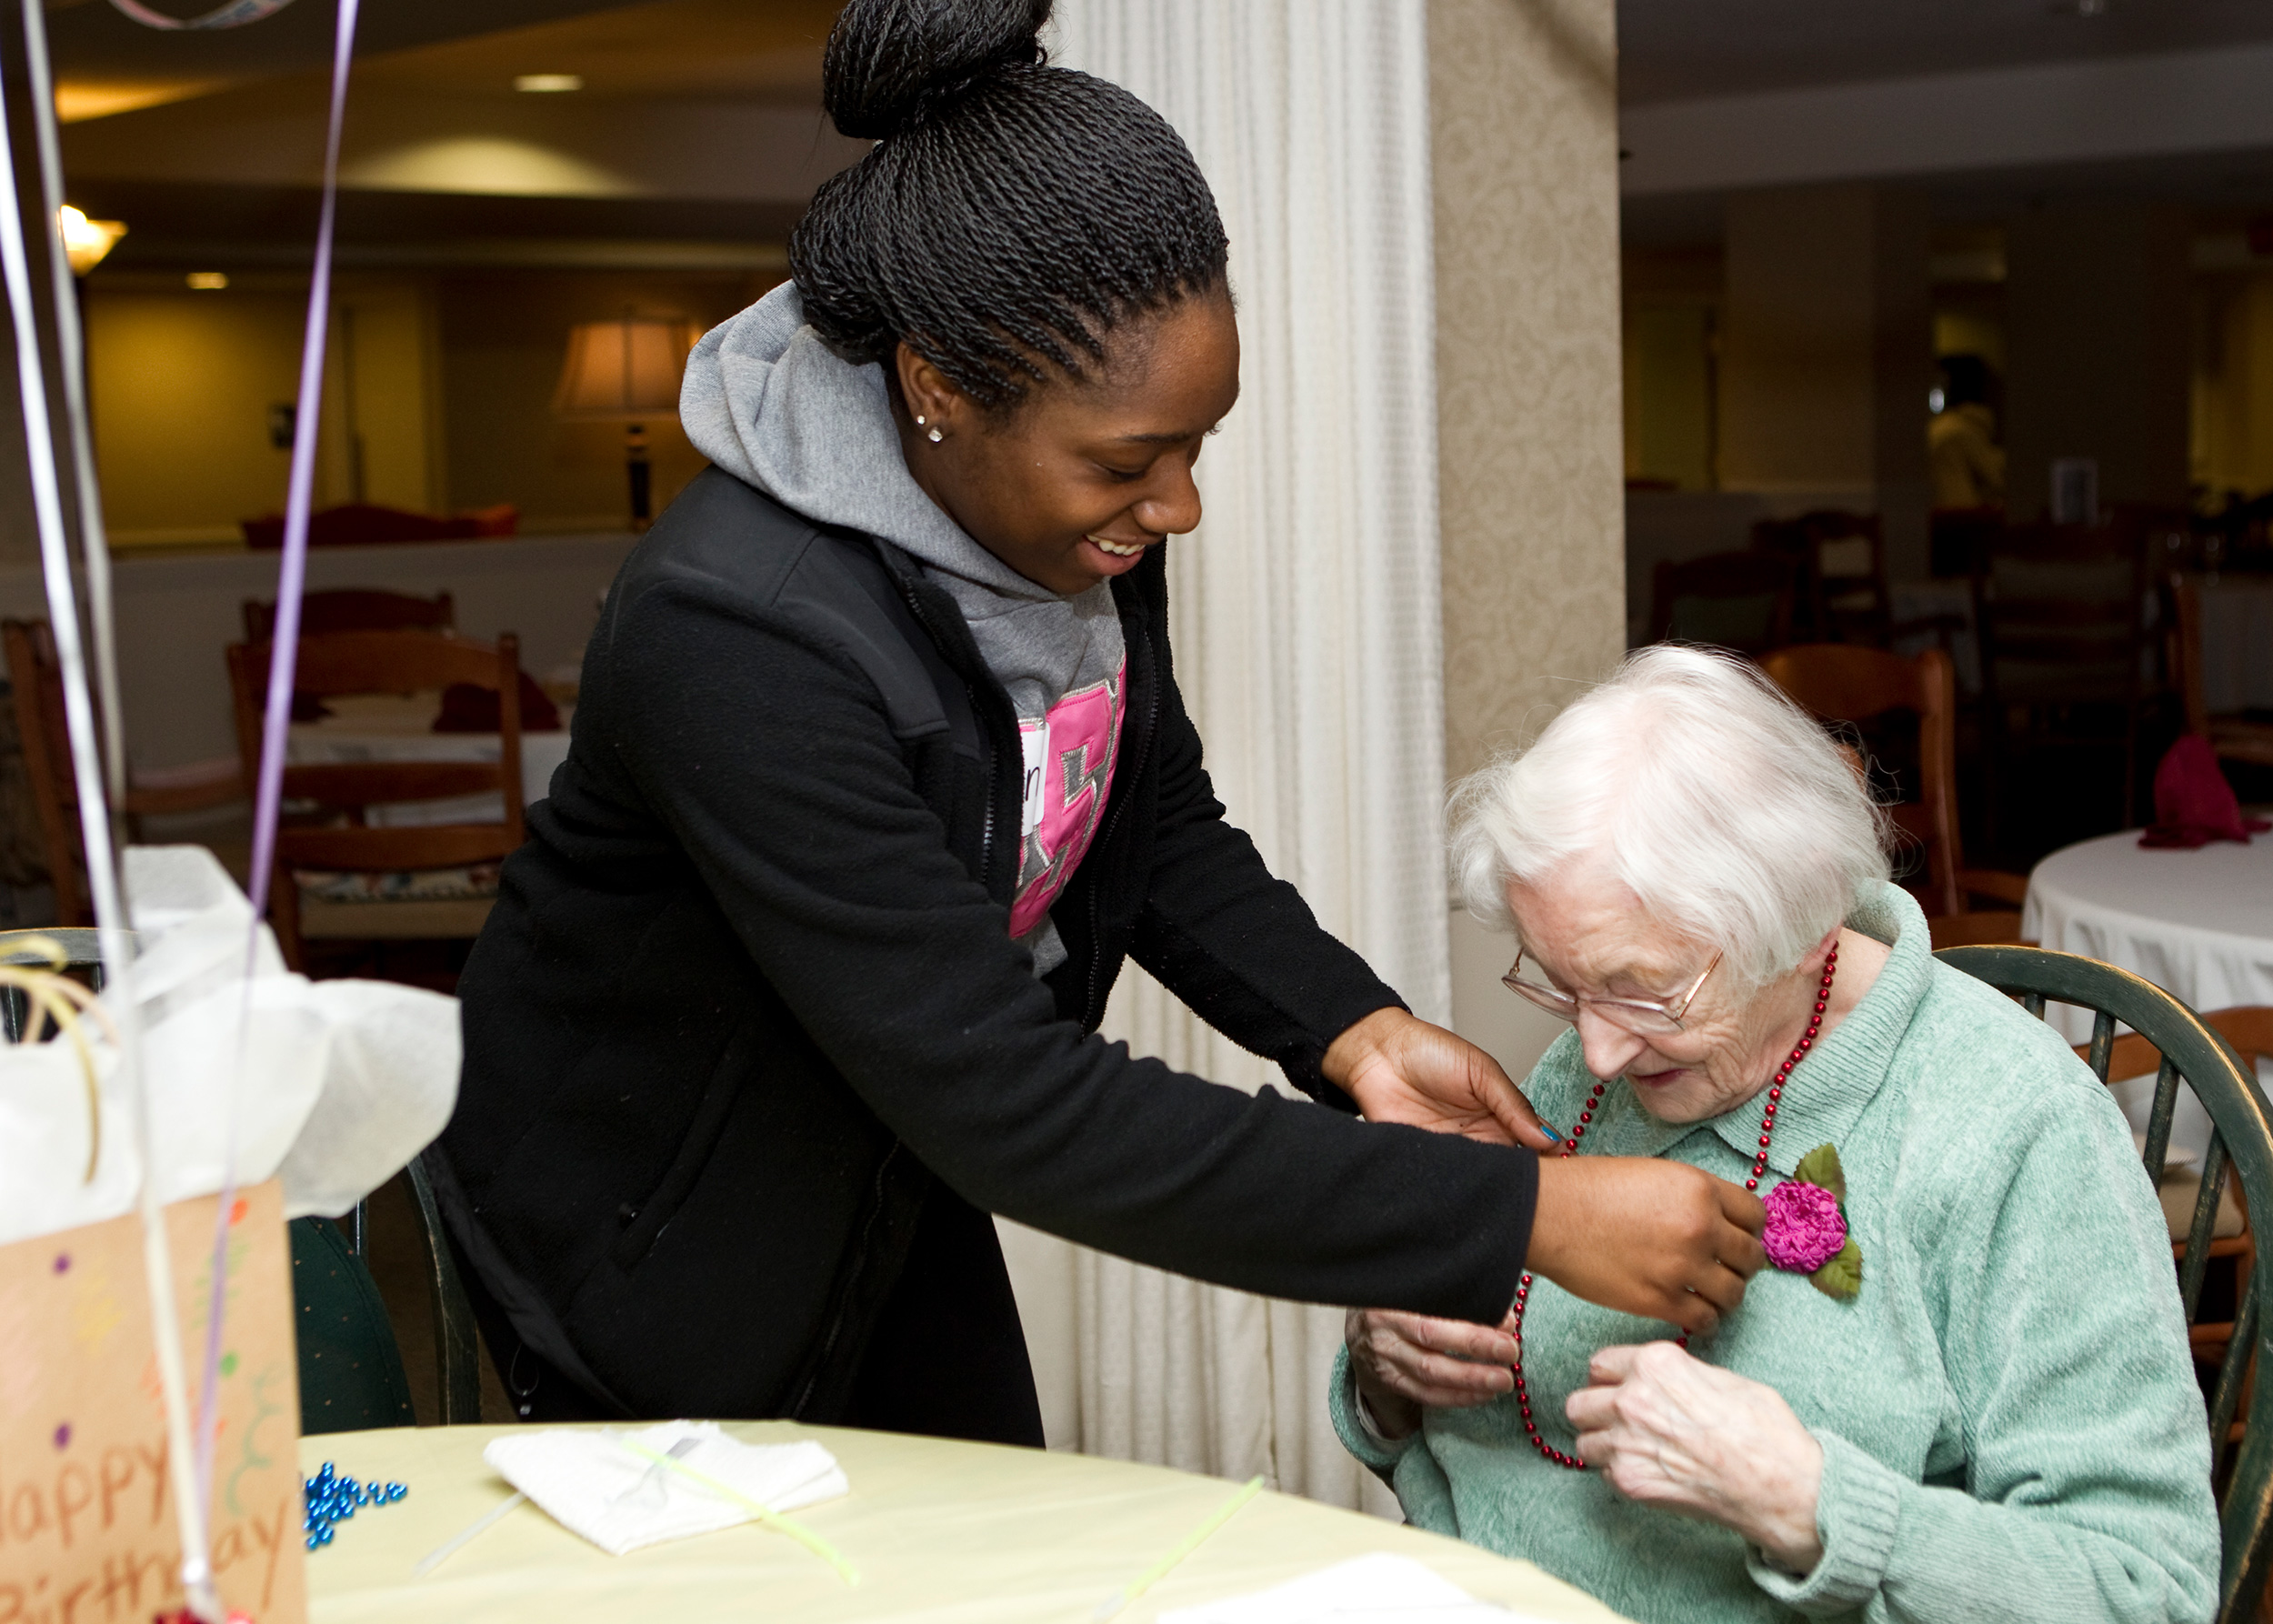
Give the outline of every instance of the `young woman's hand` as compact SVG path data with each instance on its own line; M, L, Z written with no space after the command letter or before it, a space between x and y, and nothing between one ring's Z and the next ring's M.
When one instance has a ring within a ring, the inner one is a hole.
M1512 1313L1497 1328L1387 1309L1351 1309L1347 1312L1345 1334L1358 1392L1386 1438L1401 1439L1418 1428L1423 1408L1466 1408L1485 1404L1513 1388L1512 1367L1521 1348Z
M1552 1150L1555 1143L1540 1129L1537 1117L1504 1069L1487 1052L1456 1035L1393 1007L1376 1011L1343 1032L1327 1051L1321 1073L1355 1100L1367 1121L1400 1123L1502 1144L1520 1144L1537 1150Z
M1625 1498L1722 1525L1742 1535L1790 1573L1811 1572L1823 1555L1817 1522L1823 1459L1822 1447L1773 1388L1702 1362L1671 1342L1604 1348L1591 1358L1589 1386L1570 1395L1565 1409L1577 1435L1577 1452Z
M1622 1312L1677 1324L1691 1334L1708 1334L1741 1300L1747 1282L1764 1265L1765 1209L1757 1196L1691 1166L1670 1159L1584 1155L1539 1158L1538 1190L1526 1267L1577 1297Z

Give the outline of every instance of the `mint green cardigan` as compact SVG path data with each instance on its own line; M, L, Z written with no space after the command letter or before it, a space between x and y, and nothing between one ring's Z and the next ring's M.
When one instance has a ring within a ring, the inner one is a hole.
M1891 946L1892 957L1867 996L1792 1075L1773 1140L1770 1176L1787 1177L1808 1150L1833 1142L1844 1165L1851 1230L1865 1257L1860 1296L1836 1301L1797 1275L1764 1271L1699 1357L1777 1388L1822 1444L1821 1562L1804 1578L1783 1573L1730 1530L1621 1499L1600 1476L1551 1466L1526 1440L1513 1400L1427 1413L1418 1434L1386 1449L1360 1426L1346 1350L1333 1382L1333 1420L1347 1448L1391 1480L1410 1522L1538 1564L1637 1619L1676 1621L1841 1617L1928 1623L2208 1620L2215 1612L2220 1555L2204 1403L2194 1375L2163 1216L2118 1108L2057 1036L1987 986L1931 958L1924 917L1906 894L1886 886L1847 924ZM1540 1279L1526 1313L1526 1374L1545 1438L1571 1449L1564 1406L1597 1348L1666 1338L1670 1328L1583 1303ZM1690 1126L1659 1124L1613 1084L1579 1153L1674 1158L1741 1183L1757 1148L1757 1106ZM1567 1126L1592 1084L1573 1032L1552 1046L1526 1087L1545 1119Z

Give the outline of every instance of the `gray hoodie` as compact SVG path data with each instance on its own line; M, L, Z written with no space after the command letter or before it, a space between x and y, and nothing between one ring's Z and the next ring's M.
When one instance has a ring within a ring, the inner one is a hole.
M1068 598L1028 580L979 545L921 490L906 469L880 366L853 366L833 354L805 321L800 290L786 282L700 340L686 366L679 415L693 445L719 467L812 521L875 535L905 550L960 607L983 657L1008 694L1018 717L1025 758L1023 859L1011 917L1011 932L1034 951L1037 977L1066 957L1047 912L1093 840L1114 771L1125 699L1125 649L1118 615L1106 583Z

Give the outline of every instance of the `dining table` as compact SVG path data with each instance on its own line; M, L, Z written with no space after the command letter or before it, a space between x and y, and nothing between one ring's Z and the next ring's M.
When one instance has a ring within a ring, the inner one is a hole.
M2273 835L2260 834L2246 843L2217 840L2193 849L2141 847L2138 829L2083 840L2049 855L2030 872L2020 935L2047 947L2078 954L2133 971L2199 1011L2273 1004ZM2198 1155L2210 1137L2208 1118L2187 1092L2173 1123L2172 1142ZM2089 1039L2090 1012L2053 1003L2045 1018L2073 1044ZM2117 1085L2118 1098L2139 1125L2152 1078Z
M502 754L502 738L496 732L436 732L433 726L442 708L439 691L427 691L408 695L346 695L325 699L326 715L289 727L285 757L292 765L402 762L496 762ZM456 822L502 822L503 797L494 794L394 804L368 808L368 820L374 827L410 827ZM554 772L566 759L573 705L563 704L556 727L521 732L522 781L525 806L546 797Z
M817 1440L835 1455L851 1491L794 1514L854 1569L854 1583L805 1545L755 1522L611 1556L524 1500L421 1577L419 1561L508 1502L515 1490L484 1459L485 1446L514 1427L404 1428L306 1437L300 1443L303 1473L314 1478L325 1464L366 1484L402 1483L401 1499L362 1508L305 1559L312 1624L616 1624L645 1619L777 1619L823 1624L1084 1624L1223 1509L1237 1486L1218 1479L1085 1455L777 1421L726 1423L727 1433L752 1445ZM1257 1495L1114 1617L1129 1624L1151 1624L1164 1613L1240 1597L1378 1551L1404 1557L1517 1620L1609 1624L1620 1615L1534 1565L1375 1517L1267 1490ZM1439 1600L1421 1616L1447 1616Z

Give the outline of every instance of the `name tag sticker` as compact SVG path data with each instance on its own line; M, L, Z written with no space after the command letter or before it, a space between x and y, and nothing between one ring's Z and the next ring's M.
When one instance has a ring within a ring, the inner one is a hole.
M1021 724L1021 738L1023 764L1021 835L1029 837L1039 827L1045 810L1045 771L1048 758L1048 732L1046 720L1036 720Z

